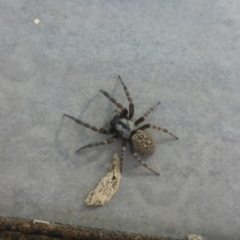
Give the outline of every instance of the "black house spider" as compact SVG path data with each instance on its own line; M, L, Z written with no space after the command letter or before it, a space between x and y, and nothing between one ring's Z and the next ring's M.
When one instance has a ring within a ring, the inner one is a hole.
M73 117L67 114L62 115L69 117L77 123L96 132L108 135L113 134L115 135L108 139L107 140L89 144L84 146L77 150L78 152L85 148L88 148L103 145L108 145L116 141L120 135L122 138L122 143L120 159L121 163L121 172L127 140L130 144L130 149L131 153L136 160L142 165L149 170L158 175L161 175L149 167L145 162L140 159L135 150L135 149L142 154L145 155L154 153L155 149L155 141L149 133L144 130L150 128L159 130L169 134L176 139L179 139L166 129L150 124L146 124L140 127L137 126L146 119L156 106L160 104L159 102L148 110L145 114L134 122L132 120L134 113L134 105L127 88L119 75L118 78L120 80L129 103L129 111L121 104L111 97L107 91L101 90L99 91L102 93L119 108L114 116L111 120L108 128L99 128L92 126L87 123Z

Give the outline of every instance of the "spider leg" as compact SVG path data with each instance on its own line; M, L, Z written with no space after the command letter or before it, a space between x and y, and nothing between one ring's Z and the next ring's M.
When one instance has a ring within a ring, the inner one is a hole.
M157 175L160 176L160 174L149 167L148 166L142 159L141 161L141 159L134 150L134 149L131 145L130 149L131 153L136 160L143 166Z
M124 157L125 152L126 148L126 140L123 139L122 142L121 152L120 159L120 172L122 172L122 168Z
M142 122L145 121L145 120L148 116L154 109L156 107L161 103L159 102L152 107L141 117L135 121L135 125L137 125Z
M122 104L121 105L118 101L117 103L117 100L112 97L107 91L100 89L99 91L103 94L119 108L123 111L125 109Z
M119 74L118 78L121 82L126 95L129 103L129 119L133 119L132 118L134 114L134 105L131 97L127 87L126 86L122 80L121 76Z
M169 134L176 139L180 139L178 137L174 135L166 129L164 128L159 127L155 125L150 124L146 124L142 126L138 129L141 130L143 130L149 128L159 130L161 131Z
M102 134L111 134L109 131L103 128L98 128L94 126L89 125L89 124L84 122L79 119L74 118L74 117L67 114L63 114L63 116L67 116L69 118L73 120L77 123L87 128L89 128L94 131Z
M76 151L78 152L82 150L82 149L89 148L102 145L108 145L116 141L118 137L117 135L114 136L104 141L97 142L95 143L91 143L82 147L81 148Z

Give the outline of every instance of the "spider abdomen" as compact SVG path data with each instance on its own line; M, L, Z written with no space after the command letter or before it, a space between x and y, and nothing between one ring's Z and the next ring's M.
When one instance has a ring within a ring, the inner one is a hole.
M155 142L153 138L148 132L141 130L137 130L132 136L131 141L133 145L134 148L139 151L142 155L146 155L153 154L155 150Z

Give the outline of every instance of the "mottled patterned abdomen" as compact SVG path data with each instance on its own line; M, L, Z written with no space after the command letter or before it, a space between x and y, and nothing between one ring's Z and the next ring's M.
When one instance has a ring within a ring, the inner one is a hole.
M133 135L131 139L133 146L137 151L143 155L149 155L154 153L155 149L155 142L153 138L148 132L141 130L137 130Z

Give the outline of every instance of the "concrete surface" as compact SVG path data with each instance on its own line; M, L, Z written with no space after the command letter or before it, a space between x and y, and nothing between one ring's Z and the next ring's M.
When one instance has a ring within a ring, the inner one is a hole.
M240 4L238 0L153 1L46 1L9 0L0 2L0 95L1 113L0 132L1 136L0 183L0 215L34 219L114 230L181 238L190 233L202 234L205 239L240 239L240 124L240 54ZM89 149L76 154L76 150L85 144L107 138L83 127L66 118L62 118L62 113L68 113L100 127L107 123L114 109L114 105L99 93L99 89L106 89L126 106L127 101L120 83L114 77L120 74L128 87L135 104L136 119L159 100L161 104L146 121L167 128L181 139L177 141L166 134L150 129L156 140L157 149L154 155L144 159L152 168L161 173L159 178L139 165L127 150L123 168L123 175L118 192L106 206L95 208L86 207L83 200L107 171L114 152L120 152L120 141L112 145Z

